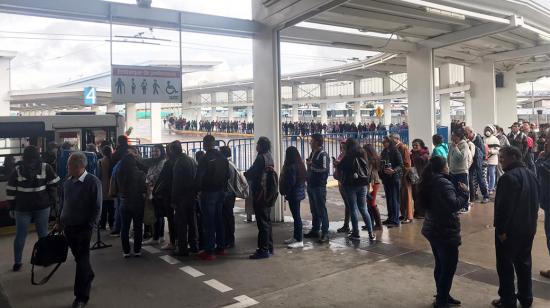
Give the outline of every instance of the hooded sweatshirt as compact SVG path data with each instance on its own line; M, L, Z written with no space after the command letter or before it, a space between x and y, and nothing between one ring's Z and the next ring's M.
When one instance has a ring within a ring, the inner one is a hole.
M461 140L457 146L452 145L450 146L448 160L450 173L455 174L463 174L468 173L469 165L470 160L471 162L471 153L468 144L466 140Z

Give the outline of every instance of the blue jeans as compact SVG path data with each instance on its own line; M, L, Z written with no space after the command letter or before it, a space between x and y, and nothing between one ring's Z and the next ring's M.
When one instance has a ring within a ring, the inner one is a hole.
M451 173L450 175L453 182L454 186L458 188L458 183L462 183L466 185L469 181L469 177L467 173L457 174L453 174ZM464 209L466 209L467 210L469 208L469 204L466 202Z
M323 235L328 234L329 227L329 223L328 214L326 206L326 186L312 187L308 186L307 190L310 206L312 217L312 227L311 232L317 232L321 229Z
M207 192L203 191L201 194L201 203L202 229L204 236L204 249L206 253L213 254L216 248L219 249L224 249L225 245L224 240L223 211L223 205L225 197L225 192L221 191L213 192Z
M388 222L396 225L400 224L399 218L400 208L400 179L399 178L395 179L388 179L383 181L384 188L386 197L388 214Z
M291 211L294 222L294 225L293 238L299 242L303 240L302 226L302 222L300 212L300 204L301 200L300 200L290 199L292 200L288 200L289 204L290 211Z
M496 186L496 165L488 165L487 173L488 183L488 190L491 191L495 190Z
M344 188L346 195L348 209L352 225L352 230L353 234L359 234L358 222L357 209L361 214L367 227L369 234L372 234L373 229L372 224L370 217L366 212L366 200L367 190L366 186L344 186Z
M28 228L31 223L31 219L35 223L38 236L40 238L47 236L48 232L48 223L50 211L49 207L41 210L31 211L15 211L16 233L14 241L14 263L18 264L22 263L22 255L25 244L26 238L28 232Z

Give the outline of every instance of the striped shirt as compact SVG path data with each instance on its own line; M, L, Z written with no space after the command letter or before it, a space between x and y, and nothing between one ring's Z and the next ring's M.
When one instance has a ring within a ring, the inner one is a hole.
M44 209L55 205L57 198L57 185L60 179L51 166L45 163L41 163L35 168L19 163L9 177L6 189L6 198L10 205L10 210L21 211L32 211Z

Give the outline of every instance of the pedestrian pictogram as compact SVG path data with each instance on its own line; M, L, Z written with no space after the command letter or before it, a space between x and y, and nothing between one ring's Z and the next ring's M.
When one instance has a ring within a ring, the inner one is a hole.
M133 103L145 103L152 102L156 103L167 102L172 103L181 101L181 73L179 67L153 66L134 66L112 65L111 88L111 93L113 102L120 103L132 102ZM128 85L128 91L125 90Z

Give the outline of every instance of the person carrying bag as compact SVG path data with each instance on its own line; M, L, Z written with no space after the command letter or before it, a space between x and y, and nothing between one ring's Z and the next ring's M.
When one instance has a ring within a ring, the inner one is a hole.
M69 247L65 235L61 232L53 230L45 237L39 239L35 244L32 253L31 262L32 266L31 273L31 283L34 285L42 285L48 282L61 265L66 261ZM37 282L35 278L35 266L49 267L54 264L56 264L50 273L44 278Z

